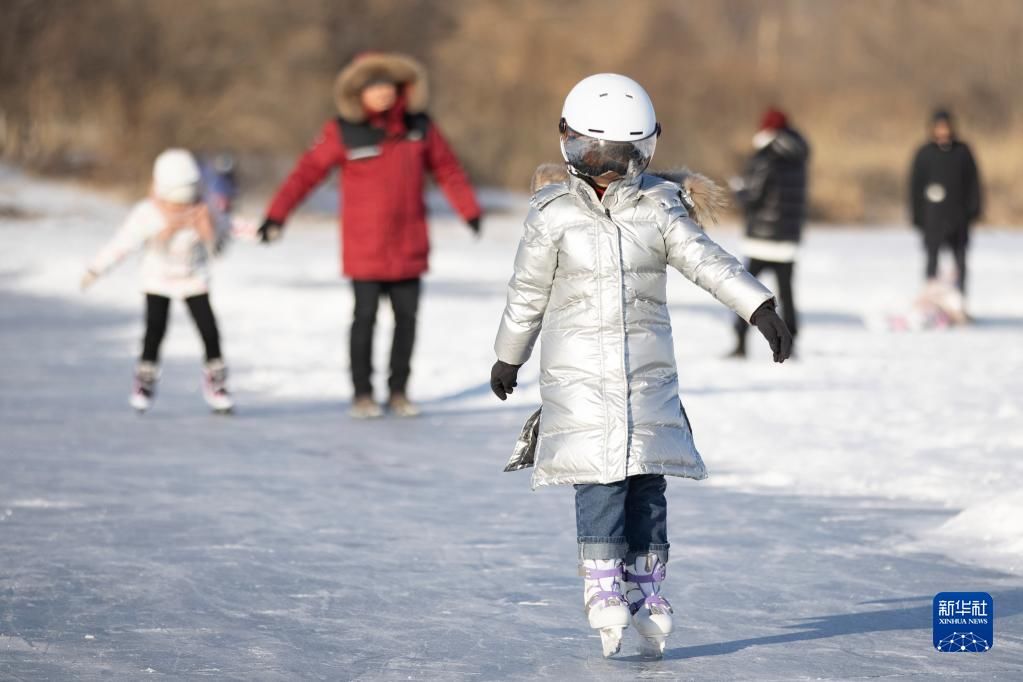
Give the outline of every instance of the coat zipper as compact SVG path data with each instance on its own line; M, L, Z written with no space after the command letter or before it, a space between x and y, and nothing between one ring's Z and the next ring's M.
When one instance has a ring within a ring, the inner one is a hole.
M598 290L597 296L598 300L597 310L599 318L599 340L601 351L599 355L601 366L601 386L604 415L604 428L602 449L603 457L602 477L605 481L609 478L608 469L609 456L608 458L609 418L607 406L606 371L604 351L604 322L603 307L600 303L603 295L601 259L600 254L600 229L595 229L595 240L597 252L596 257L596 279Z
M619 315L622 349L620 356L621 367L625 391L625 419L626 431L625 464L625 475L628 476L629 461L631 457L632 429L630 416L631 412L631 388L628 375L628 367L626 362L627 344L627 337L624 300L625 291L624 284L624 260L622 250L622 229L612 216L610 208L605 208L605 215L616 230L618 249L618 295Z

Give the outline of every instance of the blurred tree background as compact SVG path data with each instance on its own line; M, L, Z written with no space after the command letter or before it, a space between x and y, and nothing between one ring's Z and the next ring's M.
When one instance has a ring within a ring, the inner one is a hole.
M426 62L432 78L432 111L478 183L524 190L536 163L557 158L556 125L563 96L579 78L597 71L617 71L636 77L652 94L665 130L655 164L691 166L722 179L739 169L762 109L772 103L785 108L814 144L812 187L814 217L825 221L901 220L907 168L913 149L923 140L928 113L939 104L956 112L961 133L975 148L988 191L988 222L1023 223L1023 195L1013 185L1023 174L1023 1L1011 0L559 0L0 0L0 156L41 171L118 184L144 184L152 157L167 145L238 152L247 178L265 186L278 180L333 110L332 83L337 70L356 53L370 49L404 51Z

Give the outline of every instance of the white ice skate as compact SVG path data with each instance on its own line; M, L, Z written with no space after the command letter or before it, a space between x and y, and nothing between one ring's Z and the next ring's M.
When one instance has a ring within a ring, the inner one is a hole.
M672 608L669 602L660 595L660 588L666 574L666 567L655 554L638 555L632 564L626 567L623 586L632 616L632 622L641 639L639 652L644 656L660 658L663 654L667 637L673 631Z
M628 626L630 614L621 587L621 579L623 575L623 564L621 560L583 560L580 566L580 573L584 578L584 605L590 627L599 630L602 643L604 657L611 657L619 652L624 629Z
M159 370L155 363L147 361L140 361L136 368L130 400L131 406L140 413L144 413L151 407L155 394L156 385L159 375Z
M203 397L213 412L219 414L229 414L233 409L234 404L226 387L227 370L222 360L217 359L206 363L203 374Z

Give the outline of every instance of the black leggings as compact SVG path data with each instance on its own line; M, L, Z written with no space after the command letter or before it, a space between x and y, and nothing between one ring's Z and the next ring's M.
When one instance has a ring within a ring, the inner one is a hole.
M966 254L967 250L967 239L964 234L957 234L943 238L929 236L925 239L926 263L925 275L930 280L937 276L939 260L939 252L943 246L947 246L953 255L956 267L956 287L965 294L965 284L967 272Z
M141 360L155 363L158 362L160 347L166 332L169 313L170 299L164 296L146 293L146 329ZM219 336L215 318L210 303L208 294L202 294L184 299L186 304L202 338L205 348L206 361L221 359Z
M754 277L758 277L764 270L774 270L778 283L778 292L783 320L794 337L798 334L798 325L792 285L794 266L793 262L776 262L759 260L754 258L747 261L746 268ZM744 346L746 331L749 325L747 321L737 316L735 327L740 346Z
M357 396L372 395L372 344L379 299L386 293L390 299L395 319L394 337L391 350L389 387L392 394L405 392L411 369L411 359L415 338L418 306L421 288L419 278L394 282L354 280L355 306L350 340L351 368L354 387Z

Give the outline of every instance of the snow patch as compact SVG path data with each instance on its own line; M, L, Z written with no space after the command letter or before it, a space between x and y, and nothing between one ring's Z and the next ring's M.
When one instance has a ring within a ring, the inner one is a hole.
M1012 573L1023 571L1023 491L1002 495L971 505L934 529L923 533L919 542L913 544L913 548L941 552L967 563L995 566Z
M707 480L707 484L745 491L763 489L782 489L791 487L796 481L793 476L779 471L770 471L752 474L744 473L730 473L712 474Z

